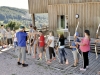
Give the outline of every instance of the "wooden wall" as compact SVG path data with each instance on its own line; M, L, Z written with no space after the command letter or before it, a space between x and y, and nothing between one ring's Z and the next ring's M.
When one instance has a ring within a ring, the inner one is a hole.
M29 6L29 12L30 14L37 13L47 13L48 11L47 7L48 5L48 0L28 0Z
M49 20L49 24L50 30L53 30L56 34L57 28L57 15L68 15L68 5L66 4L61 4L57 5L49 5L48 8L48 12Z
M100 0L69 0L69 3L79 3L90 2L100 2Z
M50 5L57 4L65 4L69 3L69 0L48 0L48 4Z
M61 4L75 3L89 2L100 2L100 0L28 0L29 8L29 12L30 14L37 13L48 13L48 7L47 9L48 5Z
M71 33L71 35L73 35L75 31L76 26L79 20L79 22L80 22L78 30L79 33L80 31L80 35L83 36L83 33L85 29L89 29L91 33L91 37L95 37L96 31L98 26L100 22L100 2L96 2L94 3L78 3L66 4L60 5L62 4L58 5L49 5L48 7L49 19L49 23L50 29L55 30L56 30L57 26L57 15L68 15L68 21L69 29ZM78 19L75 18L76 13L77 14L79 14L80 18Z

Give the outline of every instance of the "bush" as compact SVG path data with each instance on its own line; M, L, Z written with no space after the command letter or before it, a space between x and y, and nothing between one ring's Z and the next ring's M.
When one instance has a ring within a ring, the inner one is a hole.
M10 27L11 30L15 30L19 29L19 28L21 24L21 23L13 21L10 21L6 26L6 28Z

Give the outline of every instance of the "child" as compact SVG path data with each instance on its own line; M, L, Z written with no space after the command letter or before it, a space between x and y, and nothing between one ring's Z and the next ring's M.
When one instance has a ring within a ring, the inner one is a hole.
M60 57L60 64L64 64L62 63L66 62L64 63L69 64L68 60L66 56L67 54L64 48L65 48L65 39L63 34L60 34L59 41L58 50ZM63 60L64 58L64 62Z
M14 51L18 45L17 39L16 36L16 31L14 31L15 35L14 33Z
M38 31L40 32L39 35L40 33L39 43L39 47L40 51L39 49L40 52L39 56L39 60L43 59L42 58L43 52L45 52L45 47L44 49L45 45L45 39L43 34L42 31Z
M7 30L8 32L6 34L7 40L7 44L8 46L12 45L13 41L12 40L12 33L9 27Z
M71 46L70 47L72 48L72 52L74 59L74 65L73 63L72 67L76 67L78 63L79 59L79 55L76 48L79 48L79 45L74 43L76 42L80 42L79 38L78 37L79 35L77 31L74 35L74 41L73 41Z

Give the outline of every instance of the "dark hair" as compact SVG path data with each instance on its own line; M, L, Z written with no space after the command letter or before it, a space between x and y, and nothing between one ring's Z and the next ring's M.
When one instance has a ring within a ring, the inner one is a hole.
M88 30L83 31L89 36L90 36L90 31Z
M38 31L42 33L44 32L40 31Z
M5 25L0 25L3 26Z
M34 26L33 29L36 30L37 28L38 27Z
M33 27L31 23L30 26L31 27Z
M63 40L64 36L63 34L62 34L60 34L60 38L62 38Z

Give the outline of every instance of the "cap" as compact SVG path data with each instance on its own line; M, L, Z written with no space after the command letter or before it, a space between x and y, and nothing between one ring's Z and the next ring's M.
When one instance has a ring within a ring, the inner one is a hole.
M24 26L20 26L20 29L24 29L25 27Z

